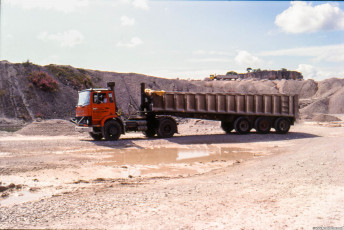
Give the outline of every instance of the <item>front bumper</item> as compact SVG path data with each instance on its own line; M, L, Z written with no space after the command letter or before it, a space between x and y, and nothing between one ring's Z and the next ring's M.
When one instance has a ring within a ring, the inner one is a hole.
M75 130L81 133L88 132L93 132L93 128L91 127L77 126L75 126Z
M70 121L71 122L75 124L76 126L75 125L75 130L82 133L83 132L91 132L93 131L93 127L88 125L89 121L89 117L74 117L76 118L71 118Z

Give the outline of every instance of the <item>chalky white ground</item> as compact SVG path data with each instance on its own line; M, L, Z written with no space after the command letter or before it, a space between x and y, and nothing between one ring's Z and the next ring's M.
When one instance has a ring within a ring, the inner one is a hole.
M283 135L272 134L262 135L252 133L248 135L224 134L216 122L193 121L180 125L179 134L169 139L146 139L140 134L124 135L119 142L92 141L87 135L69 132L67 123L60 121L55 125L64 127L59 135L51 136L44 135L58 130L44 129L44 122L37 131L31 126L32 133L26 130L12 134L0 133L0 180L3 186L13 183L17 185L22 183L22 188L5 191L7 196L0 198L0 228L59 228L174 229L178 228L195 229L306 229L321 226L344 226L343 208L344 202L344 128L342 123L303 123L292 127L290 133Z

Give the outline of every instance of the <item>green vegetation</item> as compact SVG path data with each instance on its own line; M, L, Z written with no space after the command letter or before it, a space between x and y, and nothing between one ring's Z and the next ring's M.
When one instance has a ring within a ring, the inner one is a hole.
M45 72L41 71L37 71L29 74L28 79L32 84L44 91L56 92L58 89L58 84L56 80Z
M39 118L44 119L44 115L42 113L38 112L37 112L34 117L37 118Z
M88 72L82 69L75 69L71 67L67 66L62 66L52 65L53 64L45 66L48 70L50 72L56 76L61 82L63 84L68 86L72 86L75 90L80 90L84 88L92 88L94 87L94 83L91 76L86 73ZM95 81L100 81L100 78L96 78Z
M18 131L24 127L22 126L12 126L8 127L0 127L0 131L10 132L14 132Z
M29 59L27 61L22 63L22 65L26 68L31 66L32 65L33 65L32 61L31 63Z
M0 89L0 98L6 94L6 90L4 89Z
M238 73L234 71L230 71L225 74L227 75L238 75Z

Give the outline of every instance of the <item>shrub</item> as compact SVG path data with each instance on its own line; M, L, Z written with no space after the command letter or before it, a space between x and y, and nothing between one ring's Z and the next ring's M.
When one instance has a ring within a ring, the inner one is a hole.
M6 94L6 90L4 89L0 89L0 98Z
M228 75L238 75L238 73L234 71L229 71L225 74Z
M92 88L94 87L94 83L92 80L91 76L87 74L87 71L82 69L75 69L71 67L67 66L62 66L52 65L53 64L45 66L48 70L50 72L56 76L60 81L62 84L70 86L77 90L80 90L84 88ZM97 82L101 81L99 77L94 77L95 82Z
M32 65L32 61L31 63L29 59L27 61L22 63L25 68L26 66L26 68L31 66Z
M38 112L35 114L35 118L39 118L43 119L44 117L44 115L42 113Z
M30 74L29 75L28 77L29 81L39 88L44 91L48 91L55 92L58 90L58 84L56 80L51 76L44 72L40 71L38 72L34 72Z

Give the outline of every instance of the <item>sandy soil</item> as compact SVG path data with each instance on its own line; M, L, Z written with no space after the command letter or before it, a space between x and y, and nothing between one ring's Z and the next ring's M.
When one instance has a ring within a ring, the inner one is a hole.
M0 132L0 228L59 228L176 229L309 229L313 227L326 226L342 227L344 223L343 207L344 203L344 128L343 122L327 123L302 123L292 127L291 132L285 135L270 134L264 135L252 133L248 135L224 134L216 122L195 120L179 125L180 134L170 139L145 139L142 134L136 133L123 136L119 142L94 141L85 134L75 133L69 124L59 120L45 123L37 123L16 133ZM52 129L54 123L60 125L61 129Z

